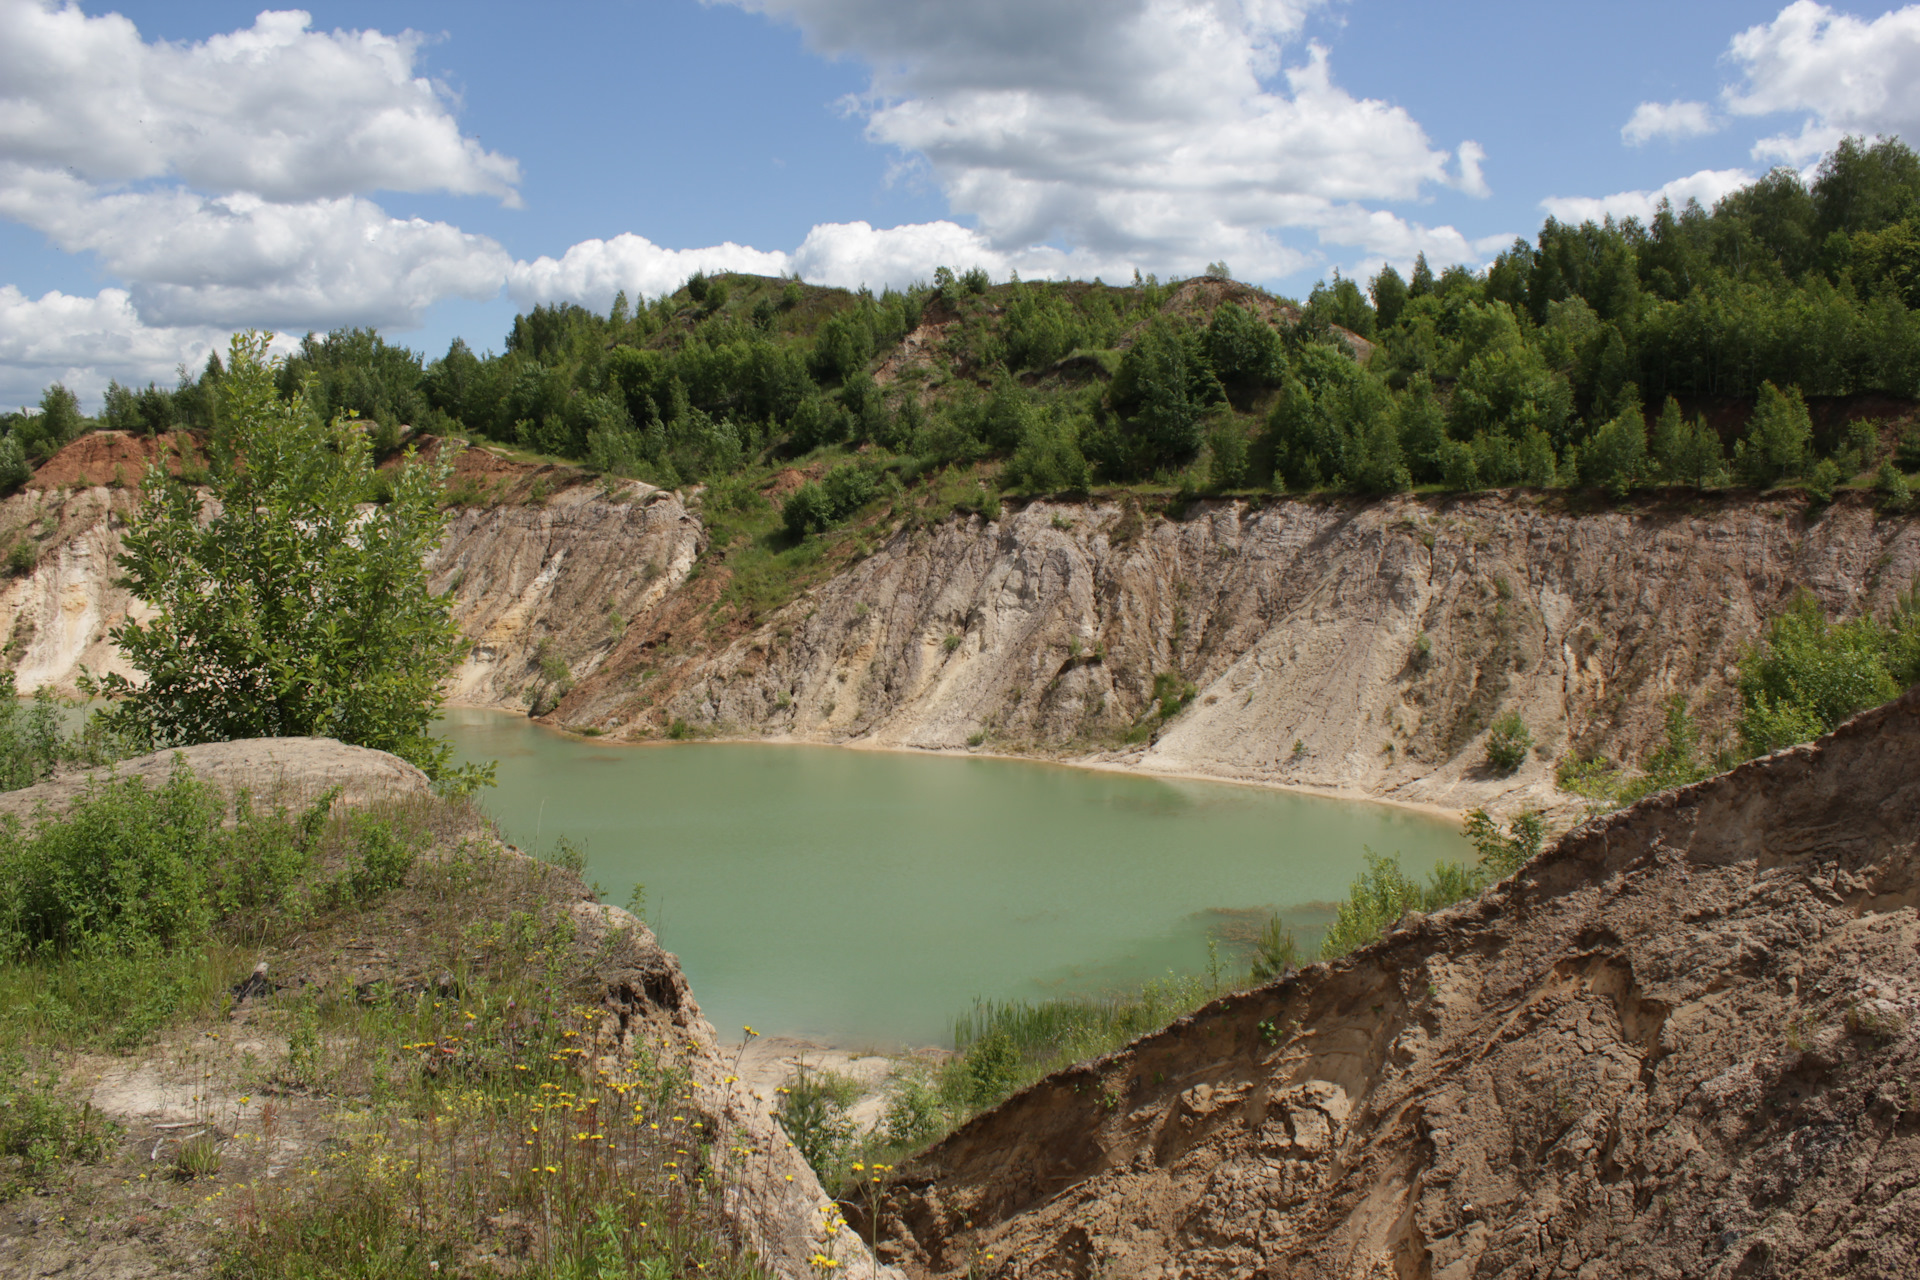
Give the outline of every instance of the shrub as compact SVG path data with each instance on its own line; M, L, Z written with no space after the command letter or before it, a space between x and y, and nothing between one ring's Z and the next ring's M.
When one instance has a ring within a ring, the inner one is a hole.
M788 534L796 540L841 523L878 495L880 484L875 472L856 463L830 470L820 482L809 481L789 495L782 509L782 517Z
M1533 742L1532 736L1518 712L1511 710L1494 721L1488 735L1486 746L1486 760L1489 766L1502 774L1511 773L1522 765Z
M1891 461L1882 463L1876 473L1874 490L1879 508L1890 515L1905 512L1912 504L1911 486L1905 475Z
M0 1062L0 1201L23 1190L40 1186L65 1163L98 1161L108 1153L116 1127L85 1102L77 1102L53 1075L34 1078L17 1055Z
M257 806L243 792L229 811L217 788L199 781L180 763L165 782L152 789L138 776L98 784L60 820L42 820L29 831L11 815L0 822L0 959L143 957L200 944L216 926L232 936L250 935L265 919L303 915L330 902L366 902L399 886L413 864L420 837L368 814L352 814L341 829L340 860L344 868L330 884L318 879L334 793L330 792L297 814Z
M0 671L0 790L13 790L31 785L49 776L57 764L69 756L60 731L52 694L43 685L29 705L18 698L13 671Z
M38 544L31 536L21 535L8 549L6 563L8 572L17 577L23 577L30 574L36 569L38 560Z
M825 1181L845 1156L854 1135L854 1128L845 1111L852 1099L847 1086L852 1083L829 1072L811 1072L802 1066L779 1091L776 1112L783 1129L811 1168Z
M1367 868L1351 884L1347 900L1341 903L1335 918L1321 941L1320 959L1335 960L1381 936L1390 925L1409 911L1434 910L1478 890L1469 873L1455 864L1441 863L1425 888L1402 872L1396 856L1380 856L1369 849L1366 853Z
M1920 678L1920 600L1913 593L1902 597L1889 625L1883 625L1869 617L1829 624L1818 602L1804 594L1787 611L1772 620L1761 641L1742 656L1739 686L1743 706L1738 729L1747 752L1758 755L1820 736L1857 712L1883 703Z
M1036 493L1057 493L1085 490L1090 480L1089 465L1080 447L1075 424L1054 414L1037 414L1024 427L1017 446L1003 474L1005 484L1014 490Z
M1490 878L1500 878L1511 874L1540 851L1545 839L1545 821L1539 811L1527 810L1513 819L1504 834L1484 809L1475 809L1468 814L1462 832L1478 852L1480 866Z

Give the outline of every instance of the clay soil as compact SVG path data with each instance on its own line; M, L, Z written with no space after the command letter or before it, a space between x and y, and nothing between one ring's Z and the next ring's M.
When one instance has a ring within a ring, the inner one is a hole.
M177 475L181 469L181 454L191 457L197 465L205 465L200 443L188 432L176 432L156 437L144 437L118 431L99 431L87 433L61 449L35 472L27 487L45 489L103 485L135 487L153 461L164 456L170 472Z

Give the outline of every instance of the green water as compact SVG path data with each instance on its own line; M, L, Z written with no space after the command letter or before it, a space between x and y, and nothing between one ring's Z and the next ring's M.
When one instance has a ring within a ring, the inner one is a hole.
M1032 997L1116 989L1172 970L1205 971L1209 933L1243 936L1270 905L1315 934L1327 911L1362 866L1364 846L1400 854L1410 873L1470 854L1455 825L1401 810L1224 784L1163 780L1011 761L751 744L604 745L544 729L516 715L454 708L441 726L462 760L497 758L499 785L481 799L516 845L544 850L561 834L587 847L589 876L620 904L637 881L646 886L649 920L682 963L703 1010L725 1038L745 1025L857 1044L946 1043L950 1018L977 997Z

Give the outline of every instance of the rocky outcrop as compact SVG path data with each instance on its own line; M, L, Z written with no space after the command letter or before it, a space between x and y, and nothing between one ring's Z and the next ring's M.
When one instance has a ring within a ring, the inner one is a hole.
M201 780L215 783L228 793L243 791L261 801L292 804L315 799L333 790L342 804L353 805L432 794L432 783L418 767L387 752L349 745L330 738L296 737L201 744L147 754L103 766L66 769L52 779L24 789L0 793L0 813L29 818L41 812L60 813L101 785L114 780L137 778L149 786L161 785L177 768L185 768Z
M8 552L11 575L0 586L0 631L5 633L5 661L14 670L17 686L23 693L47 685L69 693L81 668L131 674L107 634L141 604L115 583L121 532L138 499L136 491L102 485L68 490L55 487L29 488L0 502L0 551Z
M882 1209L882 1250L916 1276L1092 1276L1393 1277L1909 1275L1920 1232L1920 688L1827 736L1577 828L1479 900L1401 925L1356 955L1214 1003L1120 1052L1057 1074L965 1126L898 1172Z
M1844 502L1812 516L1797 498L1699 497L1588 511L1566 496L1488 495L1460 498L1196 503L1176 520L1125 505L1036 502L990 523L975 516L897 532L884 546L733 644L683 665L667 713L716 732L920 748L966 747L1084 757L1157 770L1299 785L1451 806L1553 802L1552 760L1572 747L1635 761L1662 734L1664 699L1681 693L1707 725L1724 729L1733 713L1732 665L1769 616L1806 589L1837 615L1883 610L1920 575L1920 521L1878 518L1865 502ZM1484 769L1484 731L1507 708L1523 714L1539 749L1510 779ZM590 684L566 711L587 724L621 704ZM1192 688L1193 702L1163 721L1155 695Z

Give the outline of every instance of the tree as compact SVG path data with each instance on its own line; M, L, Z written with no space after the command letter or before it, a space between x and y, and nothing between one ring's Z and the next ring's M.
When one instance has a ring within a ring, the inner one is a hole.
M448 516L438 504L451 463L424 464L410 454L392 477L391 500L365 514L359 507L373 474L370 442L362 425L317 417L301 387L281 397L265 333L235 334L209 449L208 502L156 463L145 476L142 503L129 528L121 561L127 586L157 611L151 621L128 620L111 635L144 682L136 684L118 673L83 677L82 689L111 702L100 714L106 729L158 748L243 738L317 735L391 752L411 761L442 785L465 788L490 782L491 768L451 765L451 748L428 733L441 701L440 686L464 650L445 597L428 594L423 557L438 541Z
M1798 387L1790 387L1783 393L1769 381L1762 385L1745 437L1737 443L1733 467L1743 483L1759 487L1802 474L1812 453L1812 431L1810 415Z
M1124 414L1141 470L1184 465L1197 453L1203 440L1200 421L1208 397L1207 389L1195 394L1201 375L1211 373L1190 349L1185 335L1157 317L1123 357L1109 390L1110 402Z
M1389 329L1396 323L1409 298L1408 285L1390 264L1384 266L1370 283L1369 291L1380 329Z

